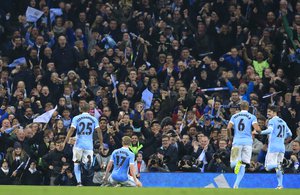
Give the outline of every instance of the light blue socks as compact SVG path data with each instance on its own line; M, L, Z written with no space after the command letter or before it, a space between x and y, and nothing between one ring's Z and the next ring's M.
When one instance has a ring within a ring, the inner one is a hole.
M74 163L74 171L77 182L77 183L81 183L81 175L80 164L78 163Z
M238 174L237 173L237 177L236 180L234 184L234 188L238 188L239 185L245 173L245 166L247 165L242 164L240 168L240 170Z
M276 169L276 174L279 188L280 187L284 186L283 185L282 182L283 184L283 174L281 170L280 169Z

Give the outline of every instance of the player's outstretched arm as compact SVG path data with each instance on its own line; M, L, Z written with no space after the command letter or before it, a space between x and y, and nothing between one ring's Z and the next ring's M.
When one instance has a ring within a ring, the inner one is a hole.
M64 141L63 143L63 147L65 147L66 143L70 140L69 139L73 134L75 130L75 128L71 126Z
M138 186L136 187L142 187L142 183L137 179L135 173L135 169L134 164L130 164L130 173L132 176L136 185Z
M254 124L253 123L254 131L255 133L253 134L263 134L264 135L272 133L273 129L273 124L274 123L270 122L269 121L268 128L264 130L261 130L257 123ZM259 128L259 129L258 131L254 125L256 124Z
M260 134L264 135L269 134L273 131L273 127L270 127L270 126L265 130L261 131Z

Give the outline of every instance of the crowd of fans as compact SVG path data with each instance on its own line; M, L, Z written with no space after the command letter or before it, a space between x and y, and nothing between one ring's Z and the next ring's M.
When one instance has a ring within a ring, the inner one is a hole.
M266 109L269 103L280 106L280 116L286 121L293 133L293 137L287 140L284 167L286 173L299 173L300 154L300 1L293 0L94 0L14 0L0 2L0 49L1 53L0 66L1 75L0 90L0 122L1 126L0 139L0 184L57 185L77 185L73 172L72 149L76 138L72 138L63 150L62 145L71 123L72 118L80 113L80 106L85 100L91 105L90 114L98 117L104 140L104 151L98 151L99 143L95 140L95 155L82 170L84 185L101 185L104 171L112 151L121 146L121 137L128 134L132 139L131 149L136 155L136 168L138 177L141 172L232 172L229 161L232 139L227 136L226 126L231 115L237 111L241 100L247 100L251 106L250 111L257 116L261 129L266 129ZM266 136L258 135L253 138L253 156L248 172L264 172L264 162L268 142ZM27 22L25 13L28 6L45 12L36 23ZM58 108L48 123L35 123L32 119L56 107ZM143 93L147 89L152 94L149 107L143 100ZM61 8L63 14L52 19L50 12L51 8ZM26 57L26 63L9 66L13 61L22 57ZM206 91L202 89L228 87L220 91Z

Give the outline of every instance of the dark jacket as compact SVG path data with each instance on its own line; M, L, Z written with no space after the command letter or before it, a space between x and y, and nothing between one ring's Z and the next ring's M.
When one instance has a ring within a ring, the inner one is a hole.
M57 175L60 171L63 163L61 159L63 158L61 157L66 157L65 153L63 151L59 151L55 150L50 152L44 156L43 157L43 162L45 166L45 168L49 170L49 166L52 165L54 169L49 171L54 175Z
M62 48L61 47L57 48L53 51L53 59L55 63L56 69L59 74L66 73L71 70L75 70L75 67L78 61L79 56L77 51L75 49L68 46Z
M165 162L166 162L166 164L171 172L174 171L178 170L177 169L178 155L178 151L176 147L172 145L171 145L166 149L162 148L163 153Z
M11 175L12 173L11 168L7 174L5 174L2 170L1 168L0 170L0 185L12 185L12 181L13 183Z
M55 185L66 186L74 186L78 183L77 182L75 178L75 176L74 174L72 178L69 178L66 173L62 173L64 174L59 174L56 178L54 182Z
M28 169L24 171L24 174L22 178L24 186L25 185L40 185L42 182L42 173L39 171L38 170L33 173L31 173Z
M150 133L150 129L146 128L142 128L142 134L143 134L145 138L145 142L141 144L143 144L142 152L143 150L144 154L144 158L146 163L147 161L150 156L151 155L155 153L157 148L161 146L161 134L159 133L156 135L154 135L151 131Z

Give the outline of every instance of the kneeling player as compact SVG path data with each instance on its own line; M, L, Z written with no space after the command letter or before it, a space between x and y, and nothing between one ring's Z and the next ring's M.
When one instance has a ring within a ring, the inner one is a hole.
M137 179L135 175L134 161L135 155L129 150L128 146L129 147L131 143L131 138L125 135L122 139L122 143L123 147L114 151L111 156L111 160L107 166L106 172L104 176L104 181L108 181L111 185L115 186L118 185L132 187L140 187L142 186L141 182ZM108 179L108 174L112 167L112 165L114 166L113 171L109 178ZM130 168L130 173L132 176L128 175L128 171Z

